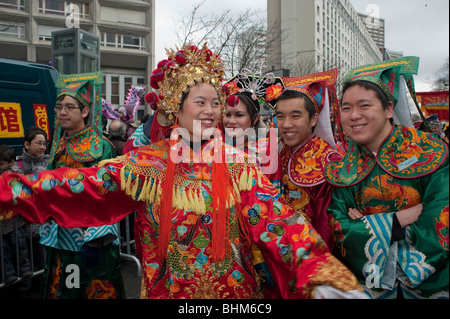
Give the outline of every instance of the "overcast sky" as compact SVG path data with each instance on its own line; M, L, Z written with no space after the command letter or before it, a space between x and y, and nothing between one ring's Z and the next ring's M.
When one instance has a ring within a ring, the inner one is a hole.
M420 57L420 64L419 73L415 78L417 92L430 90L429 82L433 79L436 72L442 67L449 55L449 0L350 0L357 12L373 15L378 15L385 20L386 36L386 47L391 50L403 52L406 57L411 55ZM173 48L177 42L174 25L178 23L182 16L191 10L194 4L202 2L200 0L156 0L155 12L156 18L156 63L165 58L165 48ZM211 11L219 13L227 9L239 12L249 8L259 9L262 11L266 11L266 0L228 0L224 1L212 0L207 0L202 7L204 15Z

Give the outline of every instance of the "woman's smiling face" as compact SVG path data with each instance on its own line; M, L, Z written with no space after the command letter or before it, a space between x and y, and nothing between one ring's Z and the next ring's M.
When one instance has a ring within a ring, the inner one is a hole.
M231 133L237 134L241 132L246 132L244 131L252 126L251 118L246 106L243 102L239 102L235 107L228 106L225 114L223 118L223 125L225 129Z
M185 128L190 134L191 141L198 141L202 139L203 133L206 129L214 128L216 127L220 116L221 108L220 102L217 91L211 84L201 83L191 88L178 113L178 123L181 128Z

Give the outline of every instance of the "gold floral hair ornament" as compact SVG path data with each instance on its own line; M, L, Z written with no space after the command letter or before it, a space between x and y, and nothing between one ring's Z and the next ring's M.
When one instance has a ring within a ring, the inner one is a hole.
M173 114L178 112L183 95L189 92L190 88L202 83L208 83L214 86L219 96L220 101L223 105L224 97L221 88L224 72L224 64L220 57L208 48L206 42L202 49L189 44L184 45L181 49L171 50L165 49L168 55L168 59L160 61L157 68L152 73L150 80L150 86L154 89L159 91L159 96L154 92L148 92L145 98L153 110L158 109L167 113L169 118L173 118Z

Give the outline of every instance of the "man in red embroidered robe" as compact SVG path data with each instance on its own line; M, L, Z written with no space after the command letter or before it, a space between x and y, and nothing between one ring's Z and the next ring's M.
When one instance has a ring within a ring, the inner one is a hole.
M330 123L329 94L335 96L334 84L337 78L337 68L323 73L294 78L283 78L285 90L278 100L276 113L278 127L284 146L281 151L282 186L286 200L298 211L306 217L321 236L331 250L333 247L333 239L327 212L333 187L325 179L323 172L327 162L341 160L341 156L336 150Z

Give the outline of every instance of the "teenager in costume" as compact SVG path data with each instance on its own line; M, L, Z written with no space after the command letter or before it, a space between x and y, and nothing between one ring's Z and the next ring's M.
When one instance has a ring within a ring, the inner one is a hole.
M350 72L344 85L341 103L341 126L349 138L348 153L342 161L330 163L326 169L326 177L335 187L329 211L333 217L337 244L346 262L364 286L367 293L374 298L448 298L449 280L449 221L449 184L448 147L442 140L433 135L415 129L411 126L393 124L394 113L400 114L402 108L409 111L408 105L400 101L407 101L400 92L406 88L405 81L410 88L413 66L418 67L418 58L407 57L399 60L385 61L380 65L363 66ZM409 122L411 117L405 116Z
M250 70L244 69L241 73L235 76L223 86L227 99L222 120L225 142L229 145L233 146L242 151L240 154L245 154L253 157L261 171L280 192L280 161L278 151L278 138L276 130L272 127L268 128L261 120L260 114L260 104L267 103L273 110L276 102L276 98L282 91L281 79L275 78L273 74L265 75L250 75ZM261 283L261 289L266 299L272 299L280 296L275 284L262 255L257 246L253 244L252 251L253 261ZM236 154L235 148L227 148Z
M108 223L112 224L122 219L131 211L140 211L139 237L142 267L141 298L255 298L261 296L252 264L251 247L253 243L259 247L284 298L363 297L360 286L351 272L332 256L310 224L290 207L256 165L244 157L242 162L226 162L222 133L216 129L222 110L222 91L223 61L205 46L201 48L186 45L180 50L170 50L158 83L161 96L158 107L177 117L178 127L174 127L171 137L116 158L102 162L100 166L75 170L63 168L32 177L9 174L0 178L0 201L2 218L9 218L17 212L34 221L42 221L52 218L61 225L68 227ZM50 211L42 212L36 208L54 198L62 199ZM84 190L72 188L73 176L77 177Z
M324 167L331 161L339 160L343 157L337 152L331 127L330 116L330 97L335 95L335 85L337 78L337 69L296 78L282 78L285 89L278 99L276 110L278 129L284 145L280 154L283 192L286 199L295 209L303 214L321 236L330 249L333 249L333 239L327 211L330 202L333 186L326 181L324 174Z
M47 259L43 276L44 298L55 299L109 299L124 298L125 294L120 269L119 235L117 225L91 225L101 227L68 228L54 220L42 220L43 224L40 228L40 243L47 247ZM106 159L116 157L114 146L102 135L101 106L99 102L103 72L87 74L61 75L57 83L58 93L57 97L55 130L48 168L53 169L66 167L63 180L70 181L68 185L73 192L84 193L83 176L78 173L77 168L91 167ZM66 279L72 273L65 270L70 265L77 265L80 270L80 285L75 289L67 286ZM50 205L64 206L68 198L55 196L50 198L46 204L37 206L40 214L47 210L51 210ZM39 180L44 185L44 189L51 188L55 180L50 177L51 172L47 171ZM77 200L69 204L74 206L74 219L79 210L89 211L93 208L82 208ZM96 209L102 209L101 205ZM32 179L37 178L36 174Z

